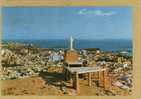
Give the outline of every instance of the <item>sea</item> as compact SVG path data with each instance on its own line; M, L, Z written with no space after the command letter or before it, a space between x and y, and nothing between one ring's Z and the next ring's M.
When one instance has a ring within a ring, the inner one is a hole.
M93 48L97 48L104 51L125 51L132 52L132 46L133 48L132 41L133 40L118 39L114 39L98 40L80 40L76 39L74 42L74 48L77 49L82 49ZM38 47L43 48L69 48L69 40L63 39L52 39L44 40L46 39L40 40L25 40L19 39L21 40L2 40L2 43L5 44L9 42L17 43L32 44Z

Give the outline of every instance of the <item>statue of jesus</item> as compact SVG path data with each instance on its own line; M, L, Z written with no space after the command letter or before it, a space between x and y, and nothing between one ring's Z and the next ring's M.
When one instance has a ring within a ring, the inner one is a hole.
M71 35L70 40L70 50L74 50L73 47L73 42L74 40Z

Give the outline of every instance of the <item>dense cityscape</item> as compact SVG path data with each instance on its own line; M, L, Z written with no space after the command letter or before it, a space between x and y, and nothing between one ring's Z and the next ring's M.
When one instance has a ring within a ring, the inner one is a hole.
M36 88L37 92L28 91L28 89L27 88L25 94L22 89L15 88L14 90L13 86L9 88L6 82L7 81L12 81L22 79L22 80L27 79L34 79L34 77L37 77L39 81L46 82L41 86L44 87L42 90L46 88L47 95L75 95L75 90L71 89L68 86L67 88L68 82L63 79L64 75L62 74L63 70L64 62L64 55L66 51L66 49L62 48L59 49L55 48L54 49L42 48L35 47L34 45L30 44L13 43L4 44L1 50L2 60L2 72L1 79L3 83L2 94L5 95L27 95L31 94L42 95L46 95L46 93L39 94L38 91L41 88ZM83 49L77 50L78 56L79 54L78 61L84 62L82 63L86 66L95 67L101 67L108 68L108 70L111 80L111 90L107 92L107 91L97 85L96 85L95 81L93 81L94 85L92 90L97 90L96 93L87 93L82 91L81 95L131 95L132 91L132 56L126 51L113 52L103 51L99 49L93 48L89 48L87 49ZM56 73L61 73L55 79L58 81L52 83L58 83L58 86L55 85L44 79L46 77L43 77L49 73L47 72ZM87 78L88 77L82 77L80 80L85 83ZM49 89L47 89L48 88L52 89L53 92L49 94ZM82 83L82 88L84 87ZM40 85L40 82L37 83Z

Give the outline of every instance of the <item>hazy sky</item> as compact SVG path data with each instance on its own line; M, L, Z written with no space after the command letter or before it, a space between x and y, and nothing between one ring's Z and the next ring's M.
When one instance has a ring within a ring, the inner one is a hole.
M2 9L3 21L3 39L65 39L71 36L71 34L74 38L79 39L132 39L132 8L128 7L7 7L9 8L4 8Z

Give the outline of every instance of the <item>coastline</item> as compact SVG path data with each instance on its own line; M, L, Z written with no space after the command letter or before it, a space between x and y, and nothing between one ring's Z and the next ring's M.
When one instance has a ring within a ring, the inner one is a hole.
M85 39L87 40L79 39L81 40L77 39L79 40L75 40L74 45L75 49L79 50L84 49L90 49L95 48L105 51L114 51L112 52L119 51L125 51L132 52L132 40L120 39L113 39L97 40L89 40ZM48 39L50 40L40 39L35 40L27 39L17 39L13 40L2 40L2 44L8 44L9 42L17 44L16 43L26 44L29 45L31 44L39 48L46 48L53 49L53 48L60 49L58 48L68 49L68 47L69 41L66 39Z

